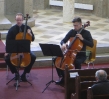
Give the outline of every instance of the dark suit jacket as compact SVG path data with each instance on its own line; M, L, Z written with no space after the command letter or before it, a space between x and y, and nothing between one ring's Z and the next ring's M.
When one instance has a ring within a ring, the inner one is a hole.
M17 25L15 25L10 28L6 37L6 40L15 40L16 36L19 32L19 26ZM32 37L32 41L34 41L35 37L30 27L28 25L26 28L26 33L28 28L29 29L31 30ZM21 27L21 31L24 32L25 25L22 24Z
M82 51L86 51L86 46L93 47L93 40L91 34L88 30L83 29L81 33L79 33L83 36L84 40L82 40L83 46L81 50ZM77 33L78 32L73 29L71 29L66 35L62 41L60 42L61 44L62 46L62 44L67 42L71 37L75 37ZM86 53L84 52L80 52L76 55L81 56L86 56Z
M109 94L109 81L107 80L103 81L100 81L93 85L92 87L92 91L94 95L107 94Z

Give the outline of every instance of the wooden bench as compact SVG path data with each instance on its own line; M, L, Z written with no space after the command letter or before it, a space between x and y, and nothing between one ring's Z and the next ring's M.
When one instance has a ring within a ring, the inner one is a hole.
M80 78L80 76L77 76L75 79L75 93L72 93L71 95L71 99L87 99L87 90L89 86L91 86L97 82L95 81L82 81L81 83Z
M80 77L80 82L87 81L96 81L95 76L95 72L100 69L102 69L106 71L109 76L109 68L105 68L91 69L77 69L73 70L71 69L69 70L66 66L65 73L65 99L70 99L71 98L71 94L76 92L75 89L75 85L76 87L75 82L75 78L71 78L70 75L70 73L78 72L78 73Z
M101 95L93 95L91 87L88 87L87 94L87 99L109 99L109 94Z

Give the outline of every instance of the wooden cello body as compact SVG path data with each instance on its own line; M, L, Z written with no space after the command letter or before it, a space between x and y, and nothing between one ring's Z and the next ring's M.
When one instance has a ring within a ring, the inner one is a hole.
M29 65L31 61L31 58L30 53L12 53L10 59L11 63L15 66L18 66L20 59L19 61L19 56L22 55L22 57L20 65L21 67L25 67ZM16 36L15 40L26 40L24 39L32 41L32 38L30 34L26 33L27 22L28 18L28 14L27 13L26 20L24 30L24 32L19 32Z
M58 68L63 69L61 70L65 70L65 65L67 64L69 69L73 69L74 68L74 64L73 64L75 60L77 53L77 52L81 50L83 46L83 44L79 39L78 37L74 42L72 48L66 51L66 53L65 53L63 58L61 57L57 57L55 62L55 66Z
M64 57L57 57L55 61L55 66L60 69L63 70L65 70L66 63L67 64L69 69L74 69L74 63L77 53L80 52L83 46L83 44L81 40L77 37L75 35L74 39L73 39L68 47L68 48L64 54ZM84 25L81 30L80 30L78 34L82 33L81 32L85 27L89 25L89 22L86 23L88 24L84 24Z

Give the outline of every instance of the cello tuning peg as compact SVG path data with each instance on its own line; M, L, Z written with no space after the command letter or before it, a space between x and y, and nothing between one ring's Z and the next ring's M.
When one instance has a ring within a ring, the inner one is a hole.
M24 20L28 20L30 18L29 14L26 14L26 17L24 17Z
M29 14L26 14L26 17L29 18L30 18Z

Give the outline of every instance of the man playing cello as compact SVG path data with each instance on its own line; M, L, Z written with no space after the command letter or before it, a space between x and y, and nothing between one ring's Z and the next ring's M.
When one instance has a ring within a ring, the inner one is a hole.
M86 52L86 46L93 47L93 40L91 35L90 32L84 29L83 30L82 27L82 22L80 17L75 17L72 22L74 27L74 29L71 29L62 40L60 43L61 43L61 46L62 50L66 50L67 48L66 42L70 40L71 37L75 37L75 35L78 39L79 37L79 39L83 44L83 46L80 52L78 52L75 59L73 65L74 63L75 69L81 69L81 65L86 59L86 55L85 50ZM64 70L62 70L56 67L57 72L59 77L61 76L62 77L61 80L54 82L59 85L64 83ZM81 31L80 33L77 32ZM80 30L82 29L82 31Z
M9 30L7 35L6 40L15 40L16 36L19 32L24 32L24 29L25 25L23 23L23 18L24 20L23 15L22 13L17 13L15 18L16 22L16 25L12 26ZM36 57L31 51L30 53L31 61L29 65L26 67L25 68L23 74L21 76L21 80L23 81L27 81L26 77L26 73L29 73L35 61ZM15 78L17 81L18 72L15 66L11 63L10 59L10 55L12 54L9 53L5 53L5 56L4 54L6 63L8 65L12 73L15 73ZM30 27L28 25L26 28L26 32L31 36L32 40L33 42L35 38L33 33Z

